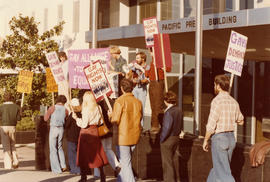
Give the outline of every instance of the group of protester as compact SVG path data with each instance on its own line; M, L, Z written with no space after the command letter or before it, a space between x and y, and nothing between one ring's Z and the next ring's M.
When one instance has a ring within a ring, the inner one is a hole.
M68 143L68 160L71 173L81 175L80 182L87 181L87 176L90 168L95 168L94 175L99 176L102 182L106 181L103 167L109 163L114 170L117 177L117 181L130 182L134 182L135 178L132 169L132 152L138 143L142 129L142 120L147 91L147 84L149 84L149 91L150 103L152 111L151 124L151 133L154 134L160 133L160 139L161 155L164 181L169 182L177 181L174 165L173 158L178 146L180 137L183 137L183 113L181 107L177 106L177 95L171 91L164 93L164 69L157 69L157 75L155 71L154 61L152 60L149 67L146 63L146 55L143 51L136 54L136 60L128 65L126 61L121 55L121 50L117 47L112 47L111 52L113 60L110 64L111 71L119 73L120 87L121 93L117 99L110 99L113 109L109 110L104 101L97 103L92 91L86 91L83 95L82 99L78 98L74 98L67 102L67 98L66 94L59 94L56 100L56 104L48 109L44 117L44 121L50 121L50 126L49 141L51 170L55 173L61 173L67 170L67 166L65 162L65 158L62 146L63 135L65 130ZM215 181L234 182L229 166L235 143L233 131L234 131L234 123L243 124L243 116L240 111L238 103L228 94L229 84L229 78L225 75L217 75L214 80L216 97L212 101L205 139L203 145L203 150L208 151L210 136L212 141L211 150L212 148L213 167L208 178L208 182ZM20 120L20 108L11 102L11 96L5 92L4 98L5 102L0 106L1 124L1 137L4 150L5 167L10 168L14 168L18 167L18 161L15 146L15 127L18 120ZM100 137L98 133L98 128L102 124L104 124L112 130L107 135ZM116 146L116 156L112 149L113 141ZM159 115L163 114L161 121ZM169 67L167 71L171 71Z

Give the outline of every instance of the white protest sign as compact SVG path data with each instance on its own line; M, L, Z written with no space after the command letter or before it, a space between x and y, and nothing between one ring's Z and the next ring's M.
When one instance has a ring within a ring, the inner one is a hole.
M97 61L92 63L88 66L84 68L84 72L86 76L87 80L94 95L97 101L97 102L102 99L103 99L103 95L110 95L112 92L112 90L106 76L100 61L99 60Z
M144 30L145 35L146 47L153 47L154 45L154 34L158 34L159 33L158 28L157 18L155 17L150 17L152 18L147 18L143 20Z
M248 38L245 36L234 31L231 31L230 41L229 44L227 52L226 59L224 67L224 70L236 75L241 76L243 65L245 52L246 50L247 42Z
M47 53L46 56L48 63L51 69L51 71L53 74L55 80L57 84L58 84L63 81L65 80L65 79L62 67L60 61L59 61L57 53L55 51L53 52Z

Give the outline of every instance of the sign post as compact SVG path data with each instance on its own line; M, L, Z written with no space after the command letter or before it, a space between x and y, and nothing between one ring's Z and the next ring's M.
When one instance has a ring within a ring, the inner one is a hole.
M241 76L243 65L245 52L246 50L247 42L248 38L245 36L234 31L231 31L230 40L227 52L226 59L224 67L225 72L226 71L231 72L230 84L229 93L230 95L231 91L234 77L234 75ZM234 133L236 142L237 140L237 125L236 123Z
M58 87L52 73L50 68L46 68L46 82L47 86L46 88L47 92L52 94L52 102L53 106L55 104L54 99L54 92L58 92Z

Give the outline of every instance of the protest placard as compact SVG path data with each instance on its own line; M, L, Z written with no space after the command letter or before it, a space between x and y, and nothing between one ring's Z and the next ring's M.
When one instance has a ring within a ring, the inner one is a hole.
M234 31L231 31L230 40L227 52L226 59L224 67L224 70L236 75L241 76L243 65L245 52L246 50L247 42L248 38L245 36Z
M112 92L112 90L106 76L103 68L100 61L99 60L97 61L92 63L88 66L84 68L84 72L90 87L97 101L97 102L102 99L103 99L103 95L110 95Z
M170 39L168 34L155 34L154 37L154 44L155 52L154 52L156 60L156 67L159 68L164 68L163 59L163 53L164 55L164 59L166 67L170 67L171 69L172 65L171 50L170 43Z
M46 85L47 85L46 89L48 93L57 92L58 92L58 85L57 85L52 73L50 68L46 68Z
M17 92L24 93L31 93L32 85L33 76L33 72L25 70L22 70L19 72L19 76L17 88Z
M56 52L55 51L53 52L47 53L46 56L47 60L53 74L55 80L57 84L58 84L63 81L65 80L65 79L62 67L58 58L58 56Z
M90 49L74 50L70 50L68 51L69 71L69 84L70 88L90 89L89 84L85 76L84 71L84 67L89 65L91 63L97 61L95 60L100 60L100 62L102 66L105 73L107 72L108 64L108 63L110 59L110 55L109 48L98 48L96 49Z
M146 47L153 47L154 45L154 34L158 34L159 33L158 28L157 18L156 17L153 17L149 18L143 19L144 31L145 35Z

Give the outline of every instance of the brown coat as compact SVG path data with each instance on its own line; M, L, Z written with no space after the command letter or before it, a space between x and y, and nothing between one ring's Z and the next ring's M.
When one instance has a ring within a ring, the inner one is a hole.
M134 97L132 93L125 93L116 100L113 109L111 121L112 123L116 123L118 126L118 140L117 145L134 145L138 143L140 137L141 127L140 120L141 122L142 112L142 104L139 100Z

